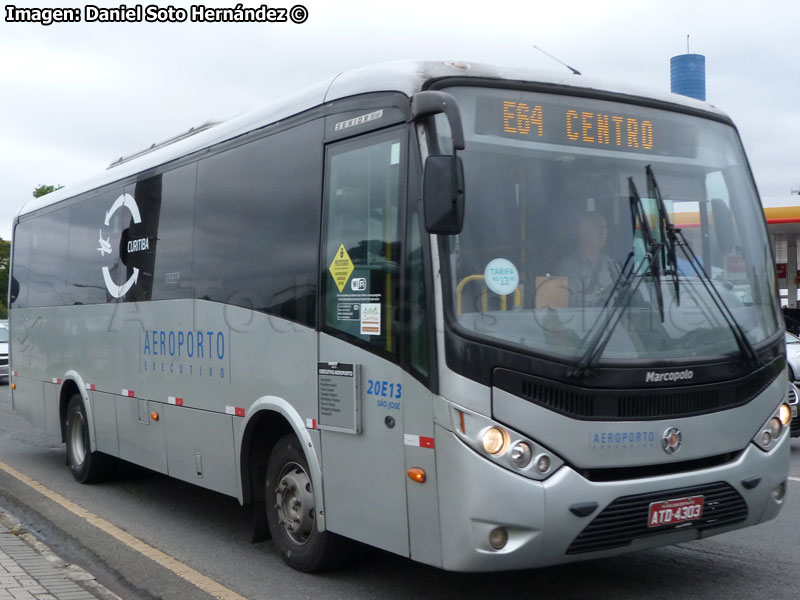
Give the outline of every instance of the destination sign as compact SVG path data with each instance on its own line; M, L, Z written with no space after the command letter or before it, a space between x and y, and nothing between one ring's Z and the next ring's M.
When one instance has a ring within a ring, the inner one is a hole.
M686 125L679 124L677 128L685 137L677 136L675 119L666 119L662 111L648 110L633 106L628 111L625 104L596 101L588 99L567 99L562 102L539 102L547 96L531 94L531 99L525 99L496 96L492 97L484 96L477 99L475 132L534 142L575 146L647 154L662 154L678 156L691 156L694 137ZM611 106L618 110L608 110Z

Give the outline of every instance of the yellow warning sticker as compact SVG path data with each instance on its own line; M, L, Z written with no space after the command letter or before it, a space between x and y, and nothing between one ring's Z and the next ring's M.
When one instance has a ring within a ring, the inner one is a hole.
M342 292L348 280L354 269L354 266L343 244L341 244L334 258L329 267L329 270L340 293Z

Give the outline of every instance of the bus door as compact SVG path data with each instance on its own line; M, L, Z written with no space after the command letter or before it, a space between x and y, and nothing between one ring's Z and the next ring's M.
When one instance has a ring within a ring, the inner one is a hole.
M330 144L326 147L323 235L321 247L321 320L318 365L318 426L321 431L322 463L326 526L329 530L404 555L408 555L408 525L406 501L406 474L404 454L404 374L398 363L398 332L395 323L399 309L404 202L406 183L407 128L400 126Z

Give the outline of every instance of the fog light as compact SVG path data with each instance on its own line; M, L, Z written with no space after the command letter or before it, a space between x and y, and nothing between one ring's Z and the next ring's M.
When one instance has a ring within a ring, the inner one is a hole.
M507 435L504 430L497 427L492 427L485 432L483 436L483 448L490 454L495 455L500 453L505 448Z
M532 458L532 452L530 446L524 442L519 442L512 447L510 457L512 464L516 467L521 469L528 466Z
M537 458L536 467L539 472L543 474L549 471L551 464L551 460L549 456L544 453Z
M785 496L786 490L786 483L784 482L772 490L772 495L776 502L781 502Z
M506 544L508 540L508 534L507 530L503 527L499 527L492 530L489 535L489 543L495 550L499 550L503 548Z
M772 441L772 437L769 431L767 430L768 431L764 431L760 434L761 438L761 443L764 447L768 447L771 443Z
M770 434L773 439L777 439L780 435L783 429L783 425L779 419L774 417L768 423L768 430Z
M779 411L779 418L781 422L784 426L789 425L791 418L791 410L788 404L781 404Z

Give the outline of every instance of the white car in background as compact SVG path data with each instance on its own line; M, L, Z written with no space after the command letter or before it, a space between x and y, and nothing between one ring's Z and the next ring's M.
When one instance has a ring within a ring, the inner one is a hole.
M787 364L787 372L789 380L788 401L792 412L791 433L791 437L800 437L800 402L800 391L798 389L800 374L800 338L793 334L786 331L785 337Z
M785 336L786 352L788 373L790 381L797 382L800 378L800 338L793 334L786 331Z
M0 323L0 380L8 381L9 375L9 331L7 321Z

